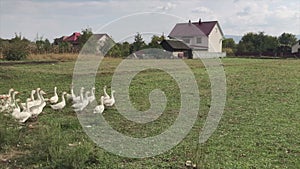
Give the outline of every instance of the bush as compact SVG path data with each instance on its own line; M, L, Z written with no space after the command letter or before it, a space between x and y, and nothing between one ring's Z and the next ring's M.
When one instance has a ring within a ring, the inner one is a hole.
M234 50L231 48L223 48L223 52L226 52L226 55L229 56L235 56Z
M22 60L27 58L25 57L27 57L29 53L28 49L28 45L26 43L22 42L14 42L16 43L11 43L6 51L4 51L4 58L7 60Z
M4 57L6 60L19 60L26 59L26 58L29 54L29 47L30 41L26 39L21 37L21 35L16 35L14 39L9 40L9 44L7 46L3 51Z

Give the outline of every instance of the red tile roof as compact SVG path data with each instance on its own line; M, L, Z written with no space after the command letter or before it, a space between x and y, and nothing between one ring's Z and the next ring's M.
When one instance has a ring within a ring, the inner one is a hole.
M80 32L75 32L70 36L69 36L62 40L65 41L69 42L73 42L77 41L79 36L81 36Z

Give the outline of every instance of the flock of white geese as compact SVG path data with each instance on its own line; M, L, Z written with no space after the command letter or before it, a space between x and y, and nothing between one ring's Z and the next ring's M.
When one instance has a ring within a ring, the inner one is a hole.
M57 87L54 87L54 95L50 98L44 98L45 92L40 88L31 91L30 98L26 98L26 102L22 103L21 100L16 98L20 93L11 88L7 94L0 95L0 112L5 112L9 114L14 118L20 122L24 123L30 118L35 118L42 113L47 104L48 103L53 110L62 110L66 105L66 100L72 100L72 107L75 112L80 112L84 110L89 104L96 100L95 93L95 87L92 88L91 91L85 91L84 87L81 87L79 96L76 96L72 85L70 94L66 92L62 92L60 103L59 101L59 97L57 93ZM114 94L114 90L111 91L111 95L107 94L106 90L106 86L103 87L104 95L100 99L101 104L96 106L93 111L93 113L103 113L105 107L110 107L114 105L115 101Z

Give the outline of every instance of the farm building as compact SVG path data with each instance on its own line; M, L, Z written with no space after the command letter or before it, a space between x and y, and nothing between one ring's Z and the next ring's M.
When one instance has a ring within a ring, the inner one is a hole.
M298 40L297 43L292 46L292 52L291 50L292 54L299 53L300 53L300 40Z
M54 39L54 45L57 45L62 42L68 42L72 44L73 45L77 45L79 44L78 40L79 36L81 36L80 32L74 32L72 35L68 36L63 36L59 38Z
M95 51L96 49L99 53L101 49L102 52L107 52L109 49L109 44L113 44L114 42L110 36L104 33L102 34L94 34L90 37L96 46ZM78 32L74 32L72 35L68 36L63 36L59 38L54 39L54 45L58 45L63 42L67 42L72 45L69 47L71 48L73 52L79 52L79 51L81 48L79 40L79 37L82 35Z
M161 43L162 47L167 51L172 52L172 53L175 58L192 58L192 51L190 47L182 41L180 40L174 39L171 39L167 40L163 40Z
M200 57L223 57L227 54L223 53L222 52L222 40L224 39L224 35L222 30L218 22L219 21L210 21L202 22L200 18L198 22L191 22L189 19L189 22L185 23L177 23L170 33L168 37L172 39L178 39L183 41L184 42L192 49L194 57L199 57L199 55L201 55Z

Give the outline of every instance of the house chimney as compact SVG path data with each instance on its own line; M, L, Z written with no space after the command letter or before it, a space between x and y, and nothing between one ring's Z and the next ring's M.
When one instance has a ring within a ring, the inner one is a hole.
M202 22L200 17L199 20L199 24L203 23Z
M191 21L190 19L188 24L191 25Z

